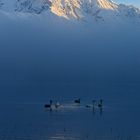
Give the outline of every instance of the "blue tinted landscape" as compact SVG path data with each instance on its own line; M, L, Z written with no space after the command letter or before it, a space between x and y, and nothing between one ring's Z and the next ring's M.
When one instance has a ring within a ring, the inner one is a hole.
M124 22L114 22L98 21L94 22L81 20L83 21L69 20L53 16L48 19L36 16L22 17L13 16L0 12L1 21L0 22L0 111L0 140L140 140L140 91L140 30L139 23L133 19L132 22L126 18ZM51 109L43 107L45 104L49 105L51 99L53 103ZM102 107L99 106L101 98L103 101ZM74 101L80 98L79 104ZM94 107L93 100L96 100ZM58 107L54 106L59 103Z

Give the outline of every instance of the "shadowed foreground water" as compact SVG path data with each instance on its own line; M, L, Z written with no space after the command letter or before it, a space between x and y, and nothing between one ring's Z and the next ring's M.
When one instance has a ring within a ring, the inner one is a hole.
M62 105L60 108L50 111L44 109L44 104L49 101L46 95L46 102L37 100L37 98L33 101L25 102L23 101L19 103L18 101L15 102L1 103L0 106L1 113L0 118L0 140L140 140L140 128L139 124L140 112L140 106L138 100L134 100L134 101L130 99L126 101L120 99L124 98L115 98L105 99L103 109L102 111L96 106L94 112L92 108L86 108L85 105L90 104L94 97L91 94L88 99L83 96L80 106L73 103L74 97L68 98L63 97L60 101Z

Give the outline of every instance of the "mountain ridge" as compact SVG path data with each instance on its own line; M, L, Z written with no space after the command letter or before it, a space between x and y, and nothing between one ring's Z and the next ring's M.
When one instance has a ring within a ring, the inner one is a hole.
M111 0L11 0L10 2L7 0L0 0L0 11L9 12L16 14L21 13L35 14L39 15L43 13L47 13L50 12L50 14L55 15L59 17L62 17L69 20L88 20L99 21L118 20L122 19L121 20L127 19L133 21L137 20L136 21L140 22L140 9L130 5L118 4L114 2Z

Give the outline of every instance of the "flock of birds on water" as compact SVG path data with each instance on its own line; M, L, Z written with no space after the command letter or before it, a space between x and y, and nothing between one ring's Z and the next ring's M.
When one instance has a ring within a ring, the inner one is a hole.
M90 108L94 109L96 106L100 109L102 110L103 106L103 100L102 99L98 100L100 101L92 100L92 104L89 104L85 105L85 108ZM53 100L50 100L49 104L45 104L44 107L45 109L49 109L51 112L53 109L57 109L61 107L63 105L58 102L53 103ZM80 105L81 103L81 99L79 98L80 99L75 99L74 102L75 104Z

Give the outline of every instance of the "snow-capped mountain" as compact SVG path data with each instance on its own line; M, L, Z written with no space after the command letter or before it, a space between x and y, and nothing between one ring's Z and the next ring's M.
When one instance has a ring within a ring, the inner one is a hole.
M3 11L8 12L8 11L16 13L24 13L37 14L48 13L53 14L66 19L71 19L86 20L88 19L96 21L112 20L122 19L127 18L125 19L130 19L133 21L135 20L140 21L140 9L137 8L133 6L130 6L121 4L117 4L114 2L110 0L9 0L0 0L0 10Z

